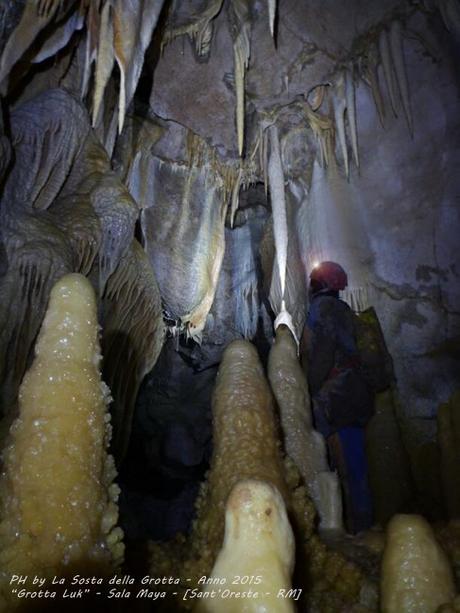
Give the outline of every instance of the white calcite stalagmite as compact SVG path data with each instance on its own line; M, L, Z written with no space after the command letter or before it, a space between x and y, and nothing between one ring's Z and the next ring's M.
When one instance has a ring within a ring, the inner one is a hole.
M337 475L329 470L327 459L326 445L323 436L313 428L309 393L306 375L299 362L296 341L287 326L281 325L277 328L275 341L270 351L268 365L268 377L279 408L286 453L290 456L298 468L305 482L309 494L313 500L321 520L320 528L342 530L342 505L340 487Z
M222 613L252 612L257 613L287 613L294 610L291 598L285 598L280 595L290 589L294 560L294 538L282 497L276 488L268 483L256 480L244 480L236 484L227 500L225 516L225 533L223 546L219 553L208 584L203 592L199 611ZM213 599L211 596L217 584L222 588Z
M387 537L382 564L381 591L381 610L385 613L434 613L438 607L454 599L455 591L452 571L446 555L436 540L431 528L425 519L417 515L405 515L401 514L393 517L387 528Z
M123 556L122 531L116 527L118 487L112 482L116 474L112 458L106 451L110 436L110 419L107 407L110 399L109 388L101 381L96 298L92 286L86 278L78 274L70 274L61 278L52 289L48 307L36 345L34 360L21 385L19 396L19 414L12 426L3 456L3 472L0 480L1 512L0 535L0 591L7 601L12 598L8 585L11 574L47 577L72 575L77 572L93 575L109 573ZM6 610L13 609L13 600Z

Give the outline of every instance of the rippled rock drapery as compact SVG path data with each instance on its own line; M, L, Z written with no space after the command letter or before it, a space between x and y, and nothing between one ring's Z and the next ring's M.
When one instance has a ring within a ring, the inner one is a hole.
M2 365L2 410L9 418L13 417L18 384L24 372L31 347L41 322L51 286L63 273L75 271L90 276L99 292L103 293L108 281L119 268L125 266L125 257L131 245L138 208L126 188L111 168L107 154L92 132L87 113L83 106L64 90L54 90L42 94L21 106L12 114L11 126L14 163L7 178L1 204L2 232L9 267L2 283L2 356L15 355L13 363L9 360ZM119 380L115 401L115 412L124 411L126 396L135 393L145 372L153 365L162 343L161 305L152 272L147 283L142 275L142 266L135 265L137 277L130 278L128 286L116 288L118 300L129 299L130 321L119 317L117 324L120 333L130 336L139 354L134 385L128 378ZM124 350L107 362L107 378L112 380ZM136 291L150 293L149 301L132 302ZM146 317L151 321L152 335L144 335L143 322ZM108 310L107 316L114 326L114 316ZM142 336L133 339L133 331ZM110 285L111 289L117 284L115 279ZM105 293L110 301L110 289Z

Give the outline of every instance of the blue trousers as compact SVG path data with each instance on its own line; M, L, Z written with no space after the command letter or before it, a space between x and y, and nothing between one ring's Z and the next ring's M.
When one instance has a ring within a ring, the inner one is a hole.
M373 515L372 498L368 478L368 467L365 446L364 428L359 427L343 427L327 439L332 467L338 470L344 496L345 516L345 522L348 532L353 534L371 528L373 521Z

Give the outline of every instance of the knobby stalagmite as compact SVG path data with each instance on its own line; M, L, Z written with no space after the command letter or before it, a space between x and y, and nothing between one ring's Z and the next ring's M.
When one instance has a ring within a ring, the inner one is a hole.
M256 350L251 343L244 341L235 341L226 348L219 371L213 398L214 434L214 451L212 461L212 469L209 477L210 493L218 507L222 510L230 491L237 481L247 478L255 478L271 483L276 486L282 495L286 498L286 489L274 417L272 395Z
M233 594L240 594L241 600L226 596L225 590L220 592L217 598L206 600L206 594L210 594L216 587L211 583L204 591L202 605L196 609L203 612L234 613L242 611L258 613L288 613L294 611L292 599L279 597L279 590L288 590L291 586L291 576L294 564L294 538L283 500L276 488L265 482L254 480L245 480L237 483L230 494L226 505L224 542L211 574L212 579L225 581L225 585ZM237 576L250 578L238 581ZM247 596L250 590L254 595Z
M224 352L213 397L213 435L214 449L210 472L196 504L197 514L189 539L180 538L171 543L151 545L151 574L181 577L183 590L193 587L200 587L199 578L210 576L224 538L225 509L232 489L244 487L241 482L251 480L263 483L262 489L280 492L298 539L300 565L302 569L302 580L309 590L307 599L313 610L325 610L329 607L350 605L358 601L363 579L362 572L338 553L329 551L314 533L315 509L300 479L299 472L291 460L282 464L273 409L273 397L255 348L248 341L233 341ZM239 555L233 569L236 574L245 574L246 562L244 555ZM192 608L195 602L177 600L177 610ZM233 556L227 546L228 559ZM248 604L247 599L239 603ZM214 567L213 575L218 575Z
M197 516L190 539L179 553L177 563L172 558L172 548L153 547L152 572L177 574L179 567L181 576L192 581L186 582L186 588L197 583L199 578L210 573L223 542L225 509L229 495L235 485L243 480L254 479L275 487L285 501L289 501L275 424L272 395L256 350L251 343L244 341L234 341L225 350L219 371L213 397L213 454L210 473L197 502Z
M102 382L99 368L100 354L95 294L88 280L78 274L68 274L56 283L51 293L48 309L37 341L34 362L24 378L19 394L19 416L12 425L4 454L4 467L0 483L1 507L0 541L1 596L4 610L12 610L14 604L8 583L12 574L46 577L71 576L77 572L89 574L109 574L123 557L122 530L116 527L118 512L116 503L119 490L113 480L116 474L113 459L106 451L111 431L107 408L110 398L109 388Z
M269 354L268 371L269 380L279 407L286 452L296 464L307 486L308 493L314 501L321 520L320 528L342 530L342 504L337 475L329 471L327 460L326 446L323 436L313 428L309 393L307 380L298 359L296 342L287 326L282 325L277 328L275 341Z
M381 593L381 608L384 613L434 613L440 605L450 602L455 594L452 571L446 555L437 542L431 528L425 519L417 515L395 515L388 525L386 544L382 564Z

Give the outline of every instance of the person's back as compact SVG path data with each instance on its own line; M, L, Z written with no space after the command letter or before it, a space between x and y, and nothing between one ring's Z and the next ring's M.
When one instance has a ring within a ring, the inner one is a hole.
M311 273L311 303L301 343L302 362L307 374L312 403L315 426L326 438L331 458L332 467L338 469L344 490L348 530L354 532L370 527L372 520L372 508L369 487L367 481L367 464L364 442L364 428L373 413L373 396L361 372L355 329L355 315L349 306L339 298L339 291L347 286L346 272L335 262L324 262Z
M312 299L302 342L302 351L307 364L307 374L311 396L322 405L321 410L325 411L328 422L326 427L322 416L314 415L319 422L318 429L327 437L339 428L347 426L364 426L372 414L373 399L367 384L361 373L359 355L356 342L355 317L349 306L337 296L337 292L323 291L315 294Z

